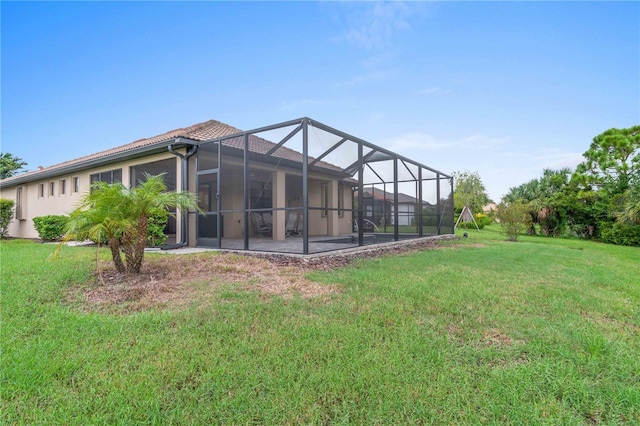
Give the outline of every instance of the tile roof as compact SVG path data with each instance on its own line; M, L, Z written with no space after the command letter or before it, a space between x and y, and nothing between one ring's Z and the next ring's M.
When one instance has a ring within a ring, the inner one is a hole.
M241 130L215 120L211 120L193 125L188 127L175 129L153 137L140 139L130 143L89 155L32 171L17 175L2 181L5 185L10 183L14 180L23 180L33 176L34 180L39 175L70 167L76 166L80 167L86 163L92 163L101 159L105 159L120 154L124 154L131 151L147 148L151 149L157 146L169 145L171 141L178 137L182 137L198 141L202 141L242 132Z
M129 152L138 152L170 145L176 138L180 137L196 141L205 141L242 133L243 131L227 124L214 120L210 120L205 122L196 124L183 128L175 129L153 137L140 139L130 143L68 161L21 174L2 180L3 185L9 185L15 181L23 182L35 180L42 176L49 176L57 171L79 168L90 165L94 165L101 160L108 160L114 157L125 155ZM260 154L265 154L276 144L272 142L254 135L249 136L249 151ZM270 156L302 163L302 153L283 146L273 152ZM243 150L243 140L242 136L223 140L222 145ZM343 169L322 161L318 161L317 166L338 171Z

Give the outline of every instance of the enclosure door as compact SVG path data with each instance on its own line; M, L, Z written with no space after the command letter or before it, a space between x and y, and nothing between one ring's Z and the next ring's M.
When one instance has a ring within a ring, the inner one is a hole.
M198 195L198 203L204 214L197 214L197 245L216 248L220 247L220 234L219 230L222 229L222 219L219 214L220 190L219 185L218 172L208 172L204 173L198 173L197 181Z

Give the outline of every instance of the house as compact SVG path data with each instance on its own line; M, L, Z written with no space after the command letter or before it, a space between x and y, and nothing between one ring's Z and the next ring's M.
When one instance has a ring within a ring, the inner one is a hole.
M394 194L372 186L364 188L363 196L364 218L379 226L387 226L396 224L395 206L396 204ZM397 193L397 212L398 210L397 222L399 226L417 226L418 221L417 217L421 212L427 215L434 206L424 199L421 203L415 196L403 193Z
M94 154L9 178L0 182L1 197L15 200L15 220L10 224L9 233L12 237L38 238L31 219L38 216L69 213L95 181L120 182L135 186L145 173L153 174L164 173L169 190L188 190L197 195L202 213L176 211L176 220L169 223L166 232L175 239L176 246L187 245L233 249L278 251L306 254L405 238L453 232L452 178L448 175L306 117L248 131L244 131L214 120L171 131ZM368 216L365 188L385 187L389 216L384 230L368 229L362 225ZM423 224L422 216L409 209L417 205L432 206L438 217L437 226ZM403 224L412 225L412 229L401 228Z

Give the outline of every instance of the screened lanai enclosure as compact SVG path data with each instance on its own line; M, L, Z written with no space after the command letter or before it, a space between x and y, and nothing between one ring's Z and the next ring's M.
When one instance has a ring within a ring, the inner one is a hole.
M199 143L195 156L195 183L200 206L204 213L192 213L189 222L195 224L196 245L228 249L309 254L419 237L453 233L453 180L449 175L308 118L303 118Z

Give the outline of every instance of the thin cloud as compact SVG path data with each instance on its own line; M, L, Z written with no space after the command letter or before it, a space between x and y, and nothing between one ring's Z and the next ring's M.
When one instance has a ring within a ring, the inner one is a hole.
M584 161L583 153L574 152L553 148L549 149L544 149L539 152L534 154L534 159L543 166L541 170L545 168L558 169L566 167L573 169L575 169L577 165Z
M336 88L348 88L364 84L375 82L379 82L387 80L391 77L392 73L388 71L380 70L379 71L375 71L361 74L354 77L349 80L336 84Z
M389 149L399 152L406 152L414 150L438 150L455 147L457 142L442 141L438 141L430 135L416 132L417 133L409 133L401 135L387 142L384 146L389 146Z
M431 87L429 88L423 89L418 91L417 94L422 95L427 95L436 94L434 93L442 92L442 89L438 87Z
M286 101L281 101L276 110L281 111L290 111L300 109L300 108L312 106L320 104L320 101L315 100L311 99L300 99L302 100Z
M400 152L405 152L418 150L427 151L439 151L447 149L458 149L471 151L475 149L480 150L486 150L487 147L495 146L507 143L511 141L510 136L498 137L490 137L479 134L469 136L453 140L439 140L428 134L416 132L399 135L398 137L389 140L386 145L392 150Z
M475 134L477 135L472 135L464 138L463 141L469 146L480 145L484 146L493 145L498 145L507 143L511 141L511 138L508 136L498 138L494 137L489 137L485 135L481 134Z
M424 15L426 7L426 3L416 2L390 1L392 2L341 2L332 4L334 19L341 27L334 39L341 42L346 42L358 48L377 52L390 49L394 44L394 39L398 33L411 30L416 17Z

